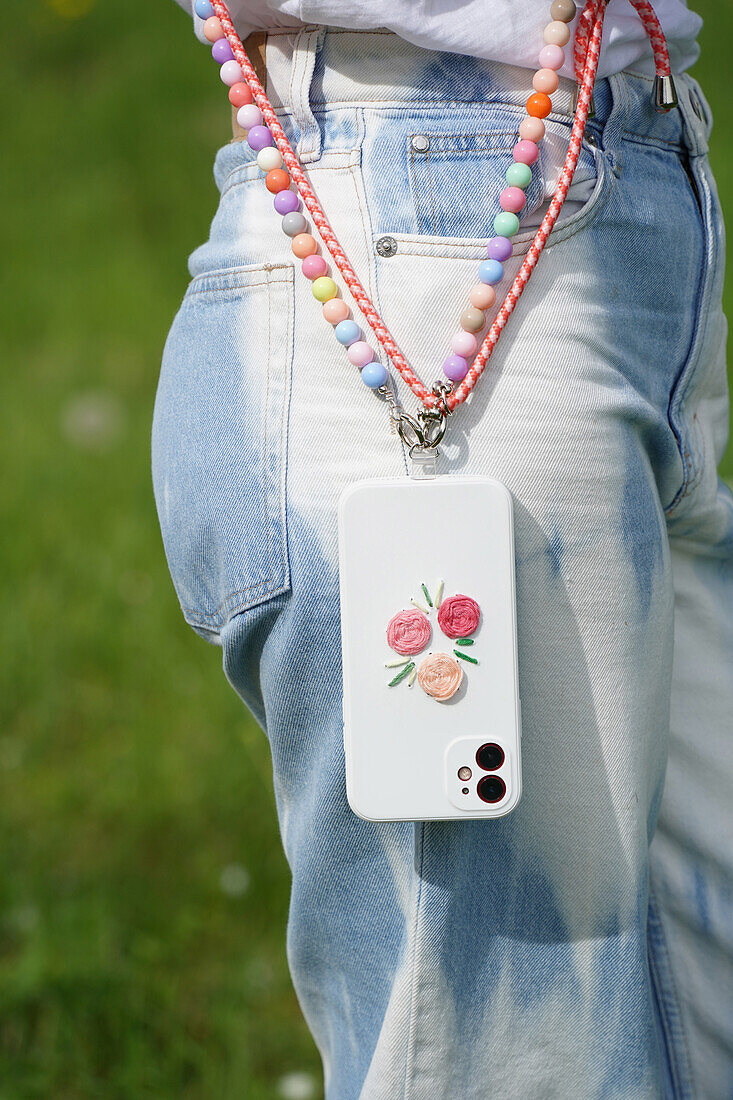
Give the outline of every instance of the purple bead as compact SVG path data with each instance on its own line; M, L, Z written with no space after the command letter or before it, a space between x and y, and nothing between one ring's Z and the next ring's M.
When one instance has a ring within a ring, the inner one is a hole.
M274 201L275 210L282 215L296 211L299 206L299 198L296 192L289 190L283 190L276 195Z
M448 379L455 381L462 381L466 375L468 370L468 362L464 357L454 354L447 357L443 364L443 370Z
M269 128L263 125L257 125L250 129L247 136L247 140L249 145L252 150L257 151L274 144L273 138Z
M500 262L504 262L511 257L513 249L512 241L508 238L503 236L495 236L488 242L487 251L489 257Z
M212 56L215 61L220 64L229 61L234 60L234 55L230 45L226 38L220 38L212 45Z

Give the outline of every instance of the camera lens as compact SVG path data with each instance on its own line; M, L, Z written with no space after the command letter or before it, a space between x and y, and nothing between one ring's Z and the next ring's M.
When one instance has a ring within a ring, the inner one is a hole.
M476 760L478 764L483 770L490 771L498 769L504 763L504 753L501 747L495 743L484 743L477 751L476 756Z
M489 803L494 803L500 801L504 796L506 792L506 787L504 782L499 776L491 775L483 777L479 782L477 788L477 794L482 801Z

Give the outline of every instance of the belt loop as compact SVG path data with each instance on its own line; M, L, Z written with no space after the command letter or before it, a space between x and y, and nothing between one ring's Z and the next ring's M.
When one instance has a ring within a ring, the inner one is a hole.
M706 154L710 148L708 142L712 126L712 115L699 83L686 72L676 76L678 95L678 106L683 122L683 139L690 154L694 156Z
M309 163L319 159L321 152L321 129L313 114L310 104L310 92L317 52L321 47L325 38L326 28L322 26L306 26L295 35L292 56L288 99L293 120L296 124L300 135L295 149L296 154L302 163Z

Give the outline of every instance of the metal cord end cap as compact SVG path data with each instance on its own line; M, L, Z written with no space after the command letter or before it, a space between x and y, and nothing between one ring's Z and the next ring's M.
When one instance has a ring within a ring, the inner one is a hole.
M653 98L655 110L660 113L664 113L669 111L678 106L678 102L675 83L671 75L659 77L658 73L655 77L654 85Z

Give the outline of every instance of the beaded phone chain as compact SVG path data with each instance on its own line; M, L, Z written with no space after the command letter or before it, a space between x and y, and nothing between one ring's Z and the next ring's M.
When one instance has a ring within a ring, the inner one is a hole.
M486 325L486 313L496 302L496 287L504 278L504 265L513 253L512 237L520 231L519 215L526 202L525 189L529 185L552 104L550 96L559 86L558 71L566 61L564 49L571 37L569 25L578 13L574 0L553 0L533 84L506 177L507 186L499 194L500 211L492 223L496 235L487 242L487 258L479 264L478 283L472 288L442 370L448 381L438 380L429 391L409 365L355 273L301 167L251 63L222 0L195 0L195 9L220 70L239 123L263 173L266 188L274 195L274 205L305 277L312 281L312 292L352 364L360 369L363 382L388 400L392 422L410 450L435 454L446 428L446 418L473 390L526 286L565 201L579 157L587 120L592 111L592 94L600 57L603 22L608 0L587 0L579 18L574 41L576 104L568 151L550 206L480 348L476 336ZM393 365L422 404L416 420L400 407L388 383L388 370L375 356L344 301L301 211L298 192L289 189L293 181L352 295ZM632 0L652 44L656 71L654 99L656 110L668 111L677 105L666 41L651 4L644 0Z

